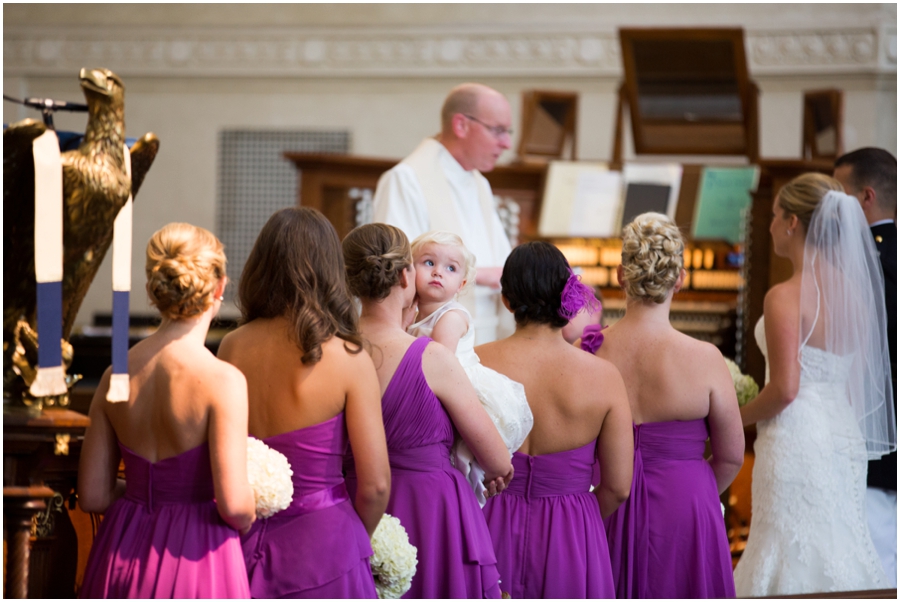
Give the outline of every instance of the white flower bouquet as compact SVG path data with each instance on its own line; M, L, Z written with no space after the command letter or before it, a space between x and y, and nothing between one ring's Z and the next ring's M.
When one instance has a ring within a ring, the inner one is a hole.
M759 386L751 376L742 374L739 368L735 362L725 357L725 361L733 380L738 401L740 406L743 406L759 394Z
M417 548L409 543L407 532L396 517L384 514L371 539L373 554L370 558L370 563L378 597L382 599L398 599L410 589L413 576L416 572L417 560Z
M288 461L284 455L268 446L259 439L248 437L247 460L248 479L256 501L256 512L259 518L268 518L289 506L293 497L292 471Z

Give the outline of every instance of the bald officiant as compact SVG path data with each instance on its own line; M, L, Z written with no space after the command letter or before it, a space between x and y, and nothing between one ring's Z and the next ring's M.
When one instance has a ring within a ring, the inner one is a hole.
M458 234L476 258L476 286L468 288L459 298L474 317L475 344L482 344L506 335L505 328L498 329L501 306L499 302L499 283L502 267L511 250L510 243L496 211L489 183L481 173L491 171L501 154L511 146L511 113L509 103L502 94L482 84L466 83L454 88L446 98L441 111L441 131L436 137L424 139L412 153L380 178L374 198L374 221L387 223L402 229L410 240L430 230L444 230Z

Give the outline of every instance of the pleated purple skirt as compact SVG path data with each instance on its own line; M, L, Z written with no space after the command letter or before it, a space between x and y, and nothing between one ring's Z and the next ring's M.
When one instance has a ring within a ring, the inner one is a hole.
M126 468L127 490L125 496L112 504L104 517L90 553L80 597L85 598L248 598L250 594L238 533L222 521L213 500L213 486L207 444L152 464L120 444Z
M615 594L605 533L597 499L590 491L595 441L581 448L539 456L531 456L517 452L512 456L516 475L509 487L500 495L489 499L483 510L490 530L501 578L501 590L515 598L614 598Z
M709 433L705 418L691 421L674 421L642 424L634 427L635 450L633 479L630 498L605 520L617 597L622 598L734 598L735 592L730 551L713 471L703 455Z

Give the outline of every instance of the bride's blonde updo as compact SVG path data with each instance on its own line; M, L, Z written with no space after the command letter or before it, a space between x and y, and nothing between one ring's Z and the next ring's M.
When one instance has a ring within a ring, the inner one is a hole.
M185 223L170 223L154 233L147 245L145 270L147 278L147 288L151 303L157 308L164 317L177 320L196 316L207 310L214 301L213 293L218 282L225 275L226 261L222 243L209 230Z
M806 173L795 178L783 186L779 191L777 196L779 205L788 215L796 215L803 226L804 232L807 232L814 212L819 203L829 191L844 192L842 185L835 179L822 173Z
M680 231L665 214L653 213L645 213L638 216L630 223L623 228L622 262L625 291L628 295L637 298L652 300L656 303L663 303L669 292L675 285L683 265L684 244Z

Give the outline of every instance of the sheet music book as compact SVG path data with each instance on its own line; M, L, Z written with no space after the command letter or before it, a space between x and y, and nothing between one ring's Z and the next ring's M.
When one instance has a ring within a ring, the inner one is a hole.
M743 227L744 212L750 207L752 201L751 192L755 190L758 184L759 170L758 166L728 168L712 167L704 168L699 189L692 229L692 238L697 239L723 239L733 244L741 242L744 236Z
M556 236L603 237L614 236L617 232L617 218L621 202L621 173L608 170L605 163L554 161L549 166L539 225L539 235L550 237Z
M616 171L606 171L602 172L584 172L578 176L569 229L570 236L587 237L610 237L618 234L618 224L617 219L621 202L622 180L621 173Z
M683 170L681 164L643 164L629 163L624 166L623 173L626 188L624 204L621 219L621 226L628 225L637 215L652 211L665 214L674 221Z
M671 190L671 186L656 184L629 183L626 187L625 199L621 222L622 227L628 224L637 216L647 212L667 213L668 203Z

